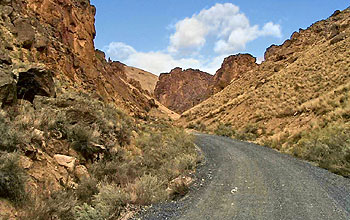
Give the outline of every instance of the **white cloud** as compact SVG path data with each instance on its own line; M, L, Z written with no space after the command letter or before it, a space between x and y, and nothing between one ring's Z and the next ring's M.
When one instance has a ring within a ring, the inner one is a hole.
M209 73L214 74L221 64L226 55L216 57L212 59L194 58L183 58L175 59L171 54L158 51L154 52L138 52L132 47L123 43L119 42L113 42L104 48L107 52L107 56L114 60L119 60L128 65L137 67L153 73L158 75L161 73L169 72L172 69L176 67L180 67L184 69L192 68L201 70ZM127 55L122 59L118 59L122 56L119 54Z
M158 74L168 72L175 67L190 68L194 68L200 66L200 61L197 60L193 58L187 58L177 59L173 58L170 54L168 54L161 52L151 52L145 53L141 52L137 52L129 56L130 57L124 61L129 65L134 66L135 66L153 73Z
M184 50L198 50L204 45L206 41L205 36L207 35L208 31L204 25L203 23L196 19L192 19L186 18L176 24L176 30L177 30L174 34L170 36L170 41L171 43L169 47L169 51L172 52L177 52L180 47Z
M133 47L121 42L111 42L109 45L104 48L104 49L108 55L110 57L116 60L124 60L128 58L131 55L137 52L136 51Z
M218 3L211 8L202 10L199 14L195 14L190 18L186 18L176 23L175 28L175 33L170 36L170 45L167 49L173 53L188 53L188 51L193 51L195 52L201 49L204 45L208 36L214 36L218 39L215 43L214 50L217 54L233 53L245 48L247 43L261 36L268 36L281 37L281 30L280 26L271 22L266 23L260 31L259 26L251 26L248 18L242 13L241 13L239 8L233 4L229 3L221 4Z
M145 52L138 51L131 46L121 42L112 42L103 49L112 60L118 60L128 65L137 67L151 72L157 74L168 72L175 67L200 69L207 72L214 74L218 68L220 68L222 62L225 57L245 49L248 43L260 37L270 36L279 38L282 36L280 25L269 22L264 24L262 28L257 25L251 25L249 20L245 14L240 11L239 7L231 3L219 4L219 3L208 9L204 9L198 13L179 21L174 25L168 26L168 28L173 29L174 33L169 37L169 45L165 50ZM213 52L213 56L207 57L199 56L200 52L203 47L206 49L210 48Z
M282 37L281 29L280 25L272 23L273 22L269 22L265 24L261 33L261 35L269 36Z

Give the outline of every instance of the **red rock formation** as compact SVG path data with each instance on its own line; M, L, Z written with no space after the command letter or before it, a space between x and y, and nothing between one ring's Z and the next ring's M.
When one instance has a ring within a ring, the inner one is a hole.
M240 78L245 73L257 67L256 58L248 54L240 54L226 57L221 67L214 76L198 70L189 69L184 71L180 68L175 68L168 74L161 74L155 90L155 96L158 101L170 109L178 113L182 113L200 103L208 98L212 95L224 89L232 80Z
M228 85L229 85L232 80L240 78L242 74L251 70L257 67L259 65L257 64L256 63L256 58L249 54L240 54L236 55L233 55L226 58L225 58L221 67L216 73L213 80L214 82L212 90L213 95L214 94L220 91L226 87Z
M197 70L191 69L183 70L180 68L175 68L169 73L164 73L159 76L159 80L156 86L155 91L155 96L158 101L170 109L178 113L181 113L205 100L205 99L209 98L211 93L209 89L212 83L213 76L207 73Z

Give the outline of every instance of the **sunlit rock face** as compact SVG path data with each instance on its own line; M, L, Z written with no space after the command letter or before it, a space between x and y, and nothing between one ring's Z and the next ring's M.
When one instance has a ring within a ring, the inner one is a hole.
M114 62L107 62L104 53L94 49L94 39L96 34L94 22L96 10L94 6L90 5L90 0L3 0L0 4L0 67L1 71L0 78L0 98L1 105L10 104L22 98L32 101L35 95L55 96L55 81L61 82L61 86L81 91L93 92L104 101L111 102L133 115L143 117L152 107L152 100L140 87L130 84L122 63ZM40 66L40 71L32 71L27 75L23 69L30 66ZM45 86L38 82L47 82Z

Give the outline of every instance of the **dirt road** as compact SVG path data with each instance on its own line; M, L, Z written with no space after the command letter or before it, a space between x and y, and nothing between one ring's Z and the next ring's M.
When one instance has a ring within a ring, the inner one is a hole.
M220 220L229 219L238 219L247 220L251 219L282 220L309 220L319 220L326 219L337 220L350 220L350 180L314 166L308 163L280 153L268 148L233 140L228 138L209 135L198 134L196 143L202 150L205 156L205 163L198 170L196 176L197 180L186 197L178 201L156 205L149 209L140 216L141 219L176 219L191 220L216 219Z

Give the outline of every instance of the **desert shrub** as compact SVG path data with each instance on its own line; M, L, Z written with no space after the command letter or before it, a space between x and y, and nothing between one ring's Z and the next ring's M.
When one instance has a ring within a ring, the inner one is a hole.
M137 141L137 146L143 151L142 164L146 166L148 171L152 174L160 176L164 176L164 178L170 180L180 173L186 171L190 167L195 167L197 155L195 149L193 142L193 137L189 135L184 131L180 129L175 128L171 128L158 133L156 132L151 134L147 133L143 134L139 137ZM188 160L189 157L193 158L193 160Z
M224 124L220 123L217 127L214 132L217 135L222 136L231 137L235 135L235 131L233 130L232 126L228 124Z
M350 127L347 125L339 123L340 124L333 124L323 128L318 128L312 131L305 132L301 134L301 137L299 141L293 145L294 154L304 159L316 162L320 167L328 169L333 172L346 176L350 176Z
M234 137L237 139L245 141L250 140L254 140L259 136L258 133L258 129L257 125L253 124L248 124L242 129L235 133Z
M202 123L199 121L195 122L197 123L192 123L192 122L188 124L187 128L189 129L193 129L197 131L203 132L206 131L206 126Z
M91 166L90 171L97 180L101 181L105 181L123 186L127 185L130 182L134 181L137 177L141 176L146 169L145 165L142 165L141 161L138 162L137 158L130 157L125 155L121 157L112 157L107 160L103 160L96 162Z
M109 136L114 136L118 141L119 145L123 146L131 143L130 142L131 133L133 129L133 123L130 117L118 109L111 105L105 105L105 106L101 112L100 110L100 117L98 117L98 119L96 123L99 125L102 135ZM115 134L111 134L111 130L113 130Z
M99 188L99 193L93 197L91 206L85 203L81 205L76 206L74 210L74 215L75 219L80 220L94 220L115 219L119 216L122 209L126 204L130 202L130 198L129 194L115 184L102 184Z
M73 215L74 213L74 208L77 204L77 200L75 196L73 191L69 190L63 190L61 191L54 192L50 195L45 195L37 196L33 197L29 203L25 206L25 211L20 218L24 220L28 219L35 220L60 219L69 220L73 220L75 219Z
M12 127L5 119L0 116L0 151L3 151L12 152L18 149L19 147L20 142L22 134L17 130Z
M93 196L99 193L98 185L98 181L95 178L91 177L89 178L83 178L80 182L75 192L77 198L80 203L86 203L90 204L92 200Z
M65 113L64 111L54 112L49 111L51 112L41 117L39 128L39 129L43 130L47 130L51 132L58 132L58 136L63 139L67 139L69 132L70 128L66 118Z
M166 181L160 179L156 176L150 175L143 175L143 176L136 180L135 183L130 186L130 189L135 196L136 194L136 200L133 202L136 204L143 205L147 205L155 203L166 200L168 198L166 190L167 186Z
M121 185L125 185L141 177L146 172L164 179L166 180L170 180L178 176L179 174L195 167L197 162L197 154L193 142L193 137L189 135L181 129L173 128L169 128L162 131L144 132L136 139L136 147L142 152L140 155L136 155L125 149L121 148L117 154L93 164L90 169L95 178L101 181L106 180L109 182L113 182Z
M23 168L20 167L19 162L19 153L2 153L0 156L0 197L5 198L11 201L15 205L19 206L23 204L27 197L27 194L25 190L25 184L27 176Z
M79 152L83 155L85 159L90 159L92 160L95 154L99 153L102 149L97 147L94 143L95 139L92 131L87 127L78 124L74 126L73 126L69 132L68 136L68 140L72 143L73 150L74 149Z

